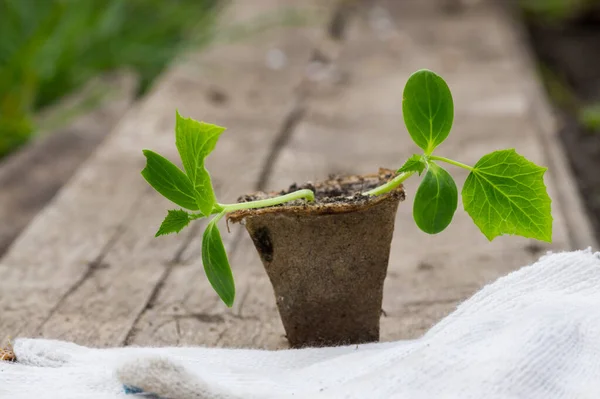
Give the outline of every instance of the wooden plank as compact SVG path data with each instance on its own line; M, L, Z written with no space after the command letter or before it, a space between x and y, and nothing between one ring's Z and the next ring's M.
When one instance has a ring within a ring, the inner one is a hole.
M153 301L140 318L126 343L136 345L160 345L192 343L217 346L228 345L238 346L236 334L227 327L232 323L244 322L244 328L236 333L244 335L260 328L261 319L244 317L245 299L252 288L245 284L246 274L252 271L245 268L245 260L236 257L238 243L243 234L239 226L232 226L232 234L225 234L223 238L229 254L237 285L237 300L232 311L228 310L216 295L205 278L200 259L200 236L198 232L195 244L187 248L178 266L173 269ZM322 26L313 23L309 26L298 29L286 29L275 31L263 45L279 51L287 58L287 67L278 72L279 78L274 82L273 73L264 68L258 69L268 82L257 82L270 90L263 93L263 101L268 102L269 110L278 109L287 112L259 112L255 116L268 124L262 134L274 139L273 146L277 147L281 138L286 136L302 112L301 93L297 90L316 43L321 38ZM223 148L227 144L225 134L219 144L220 156L215 154L211 168L213 179L223 179L224 183L218 193L229 186L232 201L242 194L256 190L265 169L270 169L268 157L273 149L266 145L241 143L235 139L229 145L238 145L239 149L233 152L237 159L233 166L244 171L242 175L234 173ZM309 14L330 12L330 2L304 2L303 6ZM232 130L247 129L246 124L234 115L226 125ZM287 93L287 98L272 95L271 89L281 90ZM265 302L271 301L270 292L262 290ZM265 49L253 47L254 54L265 54ZM244 72L239 79L256 80ZM261 275L262 269L254 270ZM255 346L264 346L257 342ZM226 336L233 333L233 338Z
M218 346L278 348L286 345L268 279L248 238L239 226L232 226L232 234L224 234L238 286L238 297L234 310L225 309L205 280L200 261L200 223L180 237L151 238L169 204L148 188L139 175L144 162L138 151L147 146L174 158L173 109L177 107L182 113L230 127L209 162L220 200L229 201L263 183L267 188L283 188L293 181L313 180L334 172L371 172L381 166L395 166L414 150L400 120L401 90L410 72L423 67L434 69L447 78L454 92L457 112L454 133L439 151L471 164L485 151L513 146L542 164L548 164L549 151L540 144L540 121L528 111L541 106L522 79L529 70L521 64L507 18L485 2L448 17L437 9L436 2L390 2L362 9L341 47L335 40L321 42L317 51L335 62L325 65L307 61L322 31L316 25L302 28L282 27L242 41L215 46L210 52L177 67L167 74L148 99L122 121L111 137L42 214L28 228L0 263L4 287L0 294L0 335L41 335L91 345L133 344L138 345L200 344ZM531 260L548 248L565 249L592 238L582 234L575 240L567 227L573 219L567 197L558 195L564 175L551 173L548 183L555 205L555 243L550 247L510 237L487 243L465 215L459 213L450 230L434 238L420 233L413 224L409 202L400 206L384 302L388 317L382 319L383 339L414 337L451 310L460 301L487 282ZM235 3L231 10L234 20L278 9L276 0ZM303 5L326 15L329 4ZM282 69L270 69L265 60L274 54L277 62ZM417 184L414 180L408 184L409 199ZM465 175L453 170L461 183Z
M93 180L75 179L57 203L48 212L70 205L79 209L92 203L97 213L83 213L83 220L75 220L65 211L57 215L54 224L71 227L81 240L76 245L92 251L87 267L81 267L80 260L61 253L74 250L61 236L57 238L58 254L52 254L61 279L41 283L31 274L25 278L36 285L20 295L35 295L35 301L44 301L49 306L35 309L19 306L0 327L10 332L11 323L21 322L20 332L99 346L118 345L134 338L128 335L137 318L154 306L155 297L172 271L180 268L178 254L189 244L200 244L199 225L181 237L171 236L154 240L153 234L171 205L150 189L139 175L144 163L140 150L149 147L176 160L173 134L175 109L186 115L220 124L229 128L208 162L221 201L233 202L236 187L244 192L254 189L264 162L285 118L294 108L293 91L311 49L310 30L281 26L225 45L217 46L171 71L141 108L129 114L84 170L93 175ZM29 258L22 249L51 228L46 220L41 219L36 230L22 238L21 247L9 254L3 265L26 265ZM244 1L241 11L234 5L227 20L244 18L245 11L251 16L263 12L272 13L284 11L280 2L257 1L252 8ZM275 47L287 54L287 66L277 70L270 68L264 57ZM85 238L98 224L102 239ZM31 263L31 273L49 269L38 263ZM0 304L10 301L10 291L1 297ZM30 322L18 319L24 311L28 313ZM196 288L195 280L186 280L186 287ZM196 263L191 267L201 272L201 266ZM202 276L197 279L203 284L206 277ZM63 200L70 195L71 201ZM232 237L226 241L231 245Z
M530 95L520 83L521 65L510 43L513 39L506 17L487 2L450 17L439 11L388 2L387 10L397 23L396 33L390 32L388 44L363 29L357 29L339 62L346 66L353 88L338 89L339 101L315 99L305 123L300 125L288 149L283 153L271 183L274 187L293 180L313 179L326 171L367 172L381 166L394 167L415 149L400 120L402 86L411 72L420 68L434 69L447 79L453 91L456 112L453 134L439 149L440 154L473 165L482 154L498 149L516 147L519 152L542 164L547 164L552 154L544 153L535 120L530 114ZM412 179L407 185L409 203L400 205L384 298L387 317L382 319L382 340L416 337L483 285L512 270L530 262L546 250L572 248L566 219L554 179L555 171L551 170L545 181L554 200L554 244L546 245L515 237L502 237L489 244L464 212L458 212L450 228L440 235L430 236L419 231L412 220L411 193L415 192L419 179ZM451 169L458 182L464 182L466 171ZM339 146L336 152L324 150L335 145ZM472 34L484 31L490 34L484 36ZM323 165L316 171L315 165Z
M529 113L533 100L519 77L523 70L514 48L510 44L513 38L507 17L488 3L466 8L460 13L449 16L438 10L433 2L387 2L383 8L362 8L360 21L352 25L342 49L323 49L335 62L320 69L314 64L314 80L305 87L307 112L276 160L265 184L268 189L284 188L294 181L314 180L338 172L353 173L372 172L380 166L395 167L416 149L404 129L401 117L401 90L410 73L424 67L436 70L448 80L453 90L456 106L456 120L452 136L439 152L473 165L482 154L498 149L512 147L541 164L547 164L550 156L540 142L538 121ZM533 260L547 249L570 249L572 245L562 203L556 171L550 171L547 182L554 201L554 244L547 245L515 237L502 237L489 244L464 212L458 212L452 226L440 236L429 236L419 231L412 220L410 198L418 183L416 179L408 183L409 202L400 206L384 299L387 316L382 319L382 340L416 337L486 283ZM251 243L244 232L232 259L240 293L234 312L228 312L202 290L189 289L180 295L172 295L160 301L165 317L151 334L139 334L135 344L169 343L278 348L286 346L270 285ZM167 293L186 287L190 275L176 272ZM189 263L198 263L200 255L196 248L185 253ZM452 169L453 173L461 184L467 176L463 171ZM139 324L138 329L149 331L152 326ZM491 32L484 37L476 32Z
M137 182L139 176L132 173L120 173L141 167L141 159L128 153L126 144L121 148L118 138L112 135L104 146L85 164L45 210L35 219L15 242L0 264L0 271L7 286L0 293L0 307L3 311L0 321L0 336L34 335L38 326L46 320L63 298L92 272L104 249L112 244L132 209L132 200L137 201L141 187ZM123 122L140 138L142 130L137 130L137 126Z
M398 22L396 32L389 32L387 43L365 29L357 28L339 62L348 74L352 87L337 89L338 102L328 98L314 99L305 122L299 126L291 143L283 152L270 185L275 188L293 180L313 179L330 171L355 173L373 171L379 166L394 167L416 149L405 130L400 118L402 86L411 72L421 67L437 71L448 80L454 96L456 114L452 135L439 149L440 154L473 165L481 155L497 149L516 147L519 152L544 165L549 165L552 154L547 153L538 132L537 120L530 113L532 99L520 76L523 70L519 55L511 44L514 38L505 15L488 3L465 9L462 13L449 17L440 11L388 2L389 17ZM546 179L554 204L554 243L547 245L515 237L502 237L489 244L464 212L458 212L450 228L438 236L429 236L419 231L412 220L411 194L416 190L418 179L412 179L407 185L409 203L400 205L384 298L387 317L382 319L382 340L416 337L486 283L533 260L547 250L573 249L565 209L569 204L561 204L559 170L550 170ZM451 169L458 182L464 182L466 171ZM589 246L594 242L591 234L586 237ZM489 32L483 37L473 32Z
M130 74L121 73L114 75L105 76L93 82L76 94L45 112L46 117L39 121L39 126L43 128L47 120L76 107L77 102L99 90L105 97L99 107L78 116L67 125L49 132L42 132L42 137L37 137L29 144L0 162L0 226L0 258L13 241L35 216L44 207L75 172L80 164L89 157L131 105L133 101L135 88L135 77Z

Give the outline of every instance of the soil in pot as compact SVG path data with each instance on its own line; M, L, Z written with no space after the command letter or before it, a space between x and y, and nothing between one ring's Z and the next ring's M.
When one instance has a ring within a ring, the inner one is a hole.
M378 340L384 280L386 275L397 207L405 197L403 187L398 188L389 193L375 197L364 196L360 193L381 185L394 176L393 171L383 169L376 175L337 177L315 184L293 185L286 191L274 193L258 193L240 198L240 202L256 200L284 194L305 188L315 191L315 202L310 204L298 201L264 209L239 211L229 215L229 220L235 222L243 221L252 239L273 286L277 305L291 347L320 346L366 343Z

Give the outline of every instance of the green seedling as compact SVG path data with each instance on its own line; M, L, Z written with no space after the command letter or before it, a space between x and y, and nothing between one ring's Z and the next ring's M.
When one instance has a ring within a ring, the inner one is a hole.
M543 176L547 169L533 163L512 149L499 150L485 155L473 166L433 154L434 150L448 137L453 123L454 107L450 90L443 78L428 70L420 70L411 75L404 89L402 108L405 125L413 141L422 149L424 153L412 155L399 170L395 178L383 185L365 193L369 195L379 195L392 190L414 174L425 174L415 195L413 207L413 216L419 228L425 232L432 234L440 233L450 224L458 205L458 189L452 177L438 162L443 162L470 171L462 190L463 207L489 241L503 234L518 235L550 242L552 234L551 200L544 185Z
M183 117L177 112L176 117L176 146L182 161L184 172L169 160L150 150L143 150L146 160L146 166L141 174L153 188L165 197L183 209L170 210L155 236L178 233L193 220L203 218L211 218L203 234L202 247L202 260L208 280L225 304L231 308L235 295L235 286L231 270L217 223L225 214L244 209L254 209L272 206L299 199L314 201L314 193L310 190L301 190L278 197L244 203L224 204L217 202L210 176L205 167L205 159L213 151L218 140L225 128Z
M470 171L462 190L463 207L488 240L504 234L512 234L551 242L552 229L551 202L542 179L546 169L531 162L511 149L496 151L484 156L473 166L432 154L447 137L452 127L454 111L451 92L443 79L431 71L421 70L411 75L404 89L402 109L406 126L412 139L424 152L410 157L392 180L363 194L371 197L392 191L414 174L424 175L414 199L413 216L418 227L426 233L435 234L441 232L450 224L458 204L458 189L452 177L439 163L444 162ZM239 210L269 207L300 199L310 202L314 201L314 193L307 189L268 199L234 204L217 203L210 176L205 167L205 159L212 151L225 128L183 117L176 113L176 144L183 166L184 172L164 157L149 150L144 150L147 162L142 174L148 183L166 198L183 208L169 211L155 236L179 232L194 219L211 218L203 234L202 247L202 261L209 282L226 305L231 307L235 297L234 281L217 223L225 214Z

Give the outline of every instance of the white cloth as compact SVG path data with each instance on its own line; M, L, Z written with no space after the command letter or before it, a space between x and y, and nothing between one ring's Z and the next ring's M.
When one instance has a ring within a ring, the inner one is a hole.
M0 363L0 398L126 398L133 399L139 396L124 393L123 386L135 387L171 399L203 398L208 399L261 398L364 398L507 399L511 398L542 399L600 398L600 254L587 250L547 255L534 264L512 273L487 286L460 306L421 338L416 340L332 348L274 351L204 348L137 348L91 349L64 342L36 339L20 339L14 342L18 363Z

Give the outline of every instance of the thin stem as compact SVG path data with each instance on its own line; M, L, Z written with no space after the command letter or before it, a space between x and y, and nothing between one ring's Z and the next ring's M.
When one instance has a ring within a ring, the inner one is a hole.
M193 220L194 220L206 217L206 216L201 213L194 213L190 214L190 219ZM216 213L218 212L213 212L213 214Z
M393 190L397 187L403 182L415 173L414 171L412 172L408 172L402 173L386 183L380 186L368 191L362 194L366 195L375 196L383 194Z
M211 223L215 224L227 213L223 211L223 212L218 213L209 223Z
M227 213L245 209L255 209L278 205L291 201L299 199L304 199L309 202L313 202L315 198L313 191L307 189L303 189L284 195L268 199L232 204L218 204L222 209L222 213Z
M434 160L436 160L444 162L466 169L472 172L474 168L470 166L457 161L452 160L447 158L436 156L430 156L429 159Z

